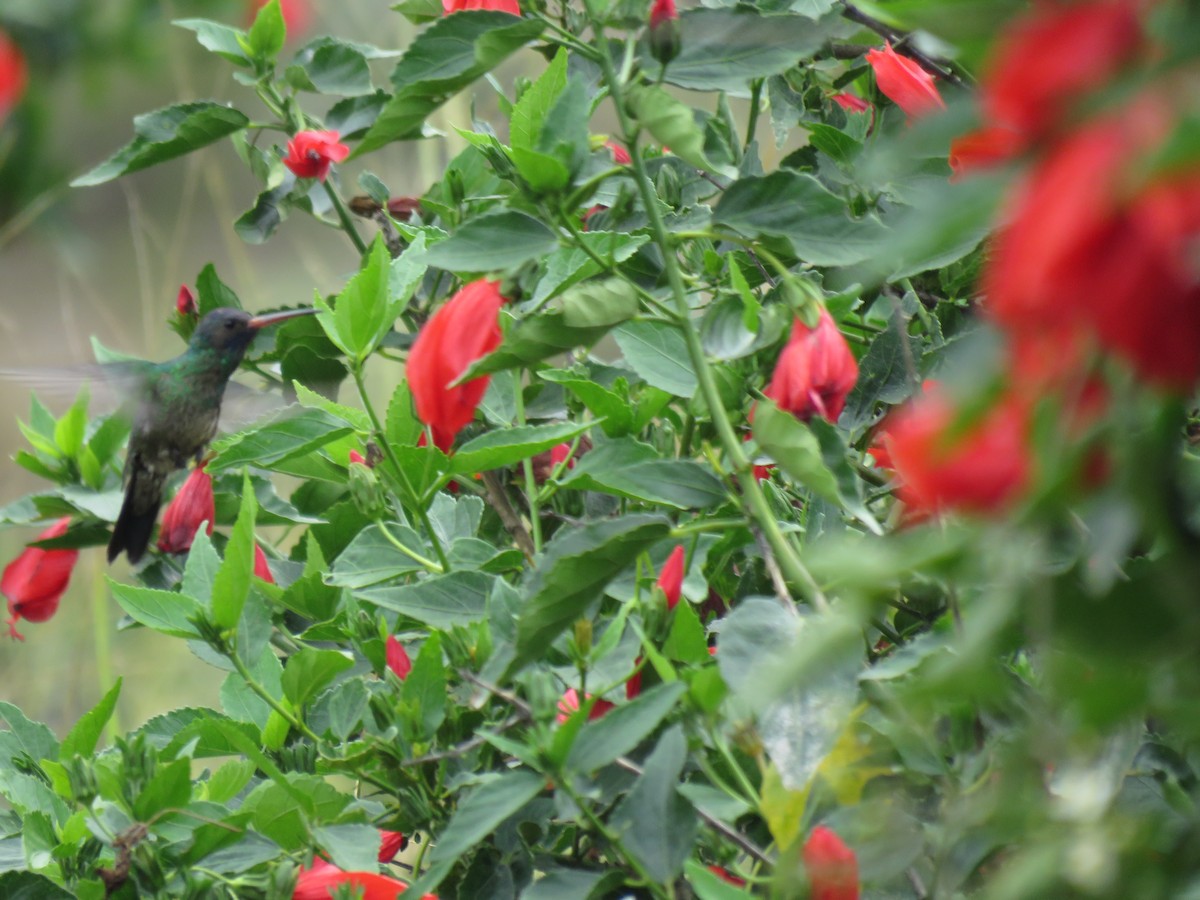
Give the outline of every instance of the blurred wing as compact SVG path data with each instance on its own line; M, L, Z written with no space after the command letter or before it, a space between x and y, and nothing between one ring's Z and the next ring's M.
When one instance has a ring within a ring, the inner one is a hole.
M222 403L219 424L219 432L232 433L243 430L254 422L287 406L292 402L284 398L281 391L271 391L256 389L232 380L227 383Z
M90 415L105 415L122 409L126 415L131 415L143 393L149 371L153 364L141 360L115 363L56 366L0 367L0 381L18 385L33 393L49 406L67 405L74 401L83 388L87 388L90 400L88 407Z

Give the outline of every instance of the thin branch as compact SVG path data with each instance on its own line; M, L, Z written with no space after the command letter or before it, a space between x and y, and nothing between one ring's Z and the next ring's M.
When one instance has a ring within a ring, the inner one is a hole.
M537 552L531 536L509 501L496 471L485 471L481 476L490 504L500 518L502 523L528 561L532 562Z
M400 764L405 767L426 763L461 757L487 742L487 737L478 735L442 751L434 752L405 760ZM488 733L501 733L523 722L528 721L529 716L522 712L509 717Z

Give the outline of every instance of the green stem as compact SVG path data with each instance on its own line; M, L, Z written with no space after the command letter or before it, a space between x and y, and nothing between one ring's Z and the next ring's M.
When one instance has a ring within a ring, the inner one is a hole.
M542 533L539 509L539 493L534 475L532 459L527 457L522 461L525 483L525 490L529 507L530 529L535 552L540 554L542 547ZM514 390L514 400L518 425L523 426L526 422L522 384L524 377L524 370L520 371L519 377L515 379Z
M361 365L352 360L351 370L362 404L371 422L373 431L392 469L394 477L403 485L408 496L413 499L414 509L420 522L424 528L434 549L443 572L449 572L451 567L423 504L417 495L403 468L395 456L382 424L369 397L363 376Z
M225 656L233 663L235 669L251 689L255 693L262 699L294 729L315 743L319 743L319 738L295 713L284 706L262 685L256 680L237 654L236 650L226 648Z
M331 182L328 178L322 181L322 185L334 208L342 227L362 257L368 253L368 247L358 232L348 210L337 191L333 187Z
M92 610L92 623L97 685L103 690L109 689L114 682L111 647L111 639L108 618L108 593L105 579L99 576L94 562L93 567L91 606ZM115 707L105 727L105 734L109 743L113 743L121 733L118 720L118 712Z
M392 544L396 549L432 573L441 574L444 570L441 565L420 555L405 545L389 531L381 520L376 520L375 524L388 542Z
M743 152L747 152L755 138L761 103L761 94L764 81L760 78L753 81L751 88L750 106L748 116L747 127Z
M611 60L607 54L602 54L600 64L611 95L620 126L630 147L635 179L654 239L663 251L664 264L691 362L722 446L730 461L748 507L746 511L761 530L788 581L803 588L809 596L819 596L819 591L814 595L814 582L780 529L752 472L752 465L746 456L725 410L714 378L708 365L700 338L690 320L691 313L677 257L659 210L654 189L637 146L637 130L627 114L621 85L617 83ZM586 4L598 39L603 41L603 27L590 4Z

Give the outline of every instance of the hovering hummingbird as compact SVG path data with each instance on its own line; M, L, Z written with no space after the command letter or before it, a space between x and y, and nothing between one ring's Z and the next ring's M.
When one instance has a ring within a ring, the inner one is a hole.
M111 563L123 550L132 564L138 561L146 551L162 500L163 485L170 474L193 459L199 462L204 450L216 432L222 403L228 381L240 365L245 352L261 328L293 317L315 313L315 309L301 309L256 316L238 309L220 308L208 312L197 326L184 353L163 363L139 363L133 382L137 393L124 473L125 492L122 507L107 549L107 558Z

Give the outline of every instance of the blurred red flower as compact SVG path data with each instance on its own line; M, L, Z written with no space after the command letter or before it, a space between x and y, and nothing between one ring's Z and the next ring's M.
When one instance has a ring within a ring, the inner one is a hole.
M835 423L844 408L846 398L857 381L858 366L847 344L827 310L822 309L817 326L811 330L800 319L796 319L788 342L777 363L770 382L763 392L780 407L805 422L817 415Z
M351 148L339 142L340 133L336 131L304 131L296 134L287 144L287 153L283 160L284 165L300 178L315 178L321 181L325 180L332 164L341 162L349 156Z
M860 892L856 858L852 850L830 828L820 825L813 829L802 849L802 856L811 886L810 900L858 900Z
M5 120L24 94L28 76L25 58L17 44L4 32L0 30L0 124Z
M577 690L569 687L564 693L558 704L558 714L555 720L560 724L565 723L571 715L580 709L580 702ZM611 702L600 698L595 701L588 714L588 720L594 720L599 718L616 706ZM591 699L592 695L588 694L585 699Z
M444 452L449 451L457 434L472 420L490 381L487 375L454 386L450 385L474 362L499 346L502 337L497 316L505 298L500 294L498 281L478 280L465 286L439 309L422 328L410 351L407 363L407 377L414 399L417 417L431 429L435 445Z
M18 640L24 639L15 626L21 618L31 622L44 622L56 613L61 598L67 587L79 554L78 550L66 549L49 550L33 547L28 547L6 567L0 579L0 593L7 599L9 635ZM71 517L63 517L37 536L37 540L45 540L62 536L68 529Z
M673 610L678 603L680 599L684 574L685 548L681 545L675 547L669 556L661 571L657 580L656 585L665 596L668 610Z
M912 119L946 107L931 75L914 61L895 52L888 42L882 50L873 48L866 53L866 60L873 70L880 91L899 106Z
M1193 251L1200 236L1200 172L1195 167L1161 173L1145 182L1144 163L1169 135L1173 117L1160 98L1148 94L1116 115L1100 119L1059 142L1035 168L1011 204L1007 224L996 237L981 279L990 312L1002 325L1017 333L1064 331L1079 327L1098 336L1102 345L1128 360L1143 379L1166 388L1186 390L1200 377L1200 284Z
M1032 467L1028 446L1029 416L1028 404L1014 395L1006 396L972 422L962 422L960 414L936 388L893 412L876 435L900 483L896 494L916 515L928 515L951 509L984 514L1001 512L1027 487Z
M950 145L949 164L953 172L951 181L955 181L974 171L998 165L1010 159L1022 150L1025 142L1021 135L1011 129L1000 126L986 126L952 140Z
M385 642L386 652L386 665L402 682L406 679L412 668L412 663L404 647L395 636L389 635Z
M1143 44L1136 6L1139 0L1093 0L1089 2L1035 4L1033 10L1013 22L1000 37L981 81L981 99L987 121L1036 137L1061 125L1070 103L1078 94L1101 87Z
M202 523L207 522L207 534L212 535L215 521L215 505L212 479L202 465L192 470L164 513L157 544L158 548L164 552L177 553L190 549L196 533Z
M746 881L739 877L733 875L722 867L715 865L710 865L706 868L712 873L726 882L735 886L746 886Z
M625 147L614 141L610 140L605 143L606 148L608 148L612 156L615 163L619 165L630 165L632 161L630 155Z
M444 15L450 15L457 12L471 10L488 10L508 13L514 16L521 16L518 0L442 0Z
M648 19L649 44L653 57L664 66L677 56L681 48L681 35L679 17L674 0L653 0Z

